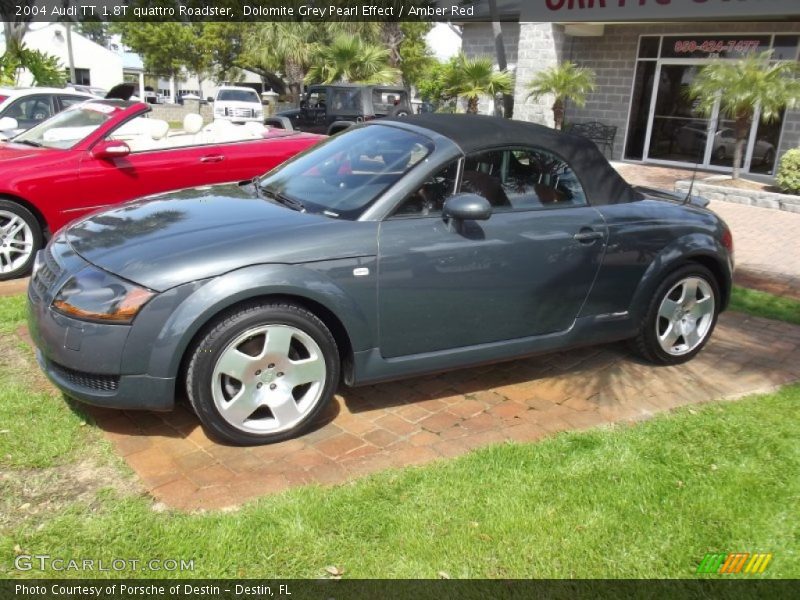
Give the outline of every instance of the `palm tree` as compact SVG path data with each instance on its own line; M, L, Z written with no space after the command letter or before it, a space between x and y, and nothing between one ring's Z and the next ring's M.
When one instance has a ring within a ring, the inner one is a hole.
M444 76L444 86L446 93L455 96L463 96L467 98L467 113L477 114L478 110L478 101L480 96L489 96L493 98L499 94L509 94L513 88L513 76L509 72L495 70L491 58L487 57L468 58L462 53L447 65Z
M554 102L552 106L554 118L554 128L560 130L563 124L565 111L565 103L568 99L573 101L577 106L581 107L585 105L587 94L595 89L595 74L591 69L578 67L575 63L567 61L560 64L538 72L526 86L529 93L528 98L537 99L545 95L554 95Z
M375 45L363 42L357 37L345 35L339 35L328 45L319 48L316 64L312 65L306 76L306 81L310 83L330 83L339 81L346 82L371 84L388 83L396 82L400 76L400 70L389 66L389 50Z
M718 101L721 113L734 120L735 141L732 178L738 179L743 157L743 151L756 111L760 106L761 118L765 123L777 119L784 108L793 108L800 100L800 83L797 79L800 69L795 61L770 61L772 50L761 53L749 55L737 60L722 60L705 66L693 80L688 90L688 96L697 102L697 110L711 116Z

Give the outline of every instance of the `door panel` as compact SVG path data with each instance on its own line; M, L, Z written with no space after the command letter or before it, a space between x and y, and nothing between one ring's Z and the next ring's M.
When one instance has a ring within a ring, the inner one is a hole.
M602 216L590 206L547 210L497 212L486 222L465 222L460 232L437 217L387 220L381 224L379 236L379 306L381 351L384 357L394 357L563 331L571 326L589 292L602 257L606 230ZM603 235L600 239L575 240L573 236L591 230Z
M96 159L87 152L80 163L80 179L81 197L72 210L72 218L99 207L110 205L148 195L225 180L223 173L225 160L212 160L222 155L216 144L182 148L177 151L157 151L133 153L126 157L110 159Z

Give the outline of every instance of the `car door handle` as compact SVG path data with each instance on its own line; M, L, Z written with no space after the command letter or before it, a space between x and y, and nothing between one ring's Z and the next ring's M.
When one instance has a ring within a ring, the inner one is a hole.
M602 232L593 230L588 228L583 228L580 232L575 234L572 238L581 243L593 243L596 239L601 239L605 236Z
M225 157L222 155L209 155L201 158L200 161L202 163L214 163L223 161Z

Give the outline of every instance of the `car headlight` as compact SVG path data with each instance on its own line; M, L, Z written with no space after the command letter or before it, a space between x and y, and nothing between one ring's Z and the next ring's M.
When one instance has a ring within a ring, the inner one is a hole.
M85 320L115 323L130 323L139 311L156 293L121 279L94 267L87 267L66 281L59 291L52 303L53 309L68 316Z

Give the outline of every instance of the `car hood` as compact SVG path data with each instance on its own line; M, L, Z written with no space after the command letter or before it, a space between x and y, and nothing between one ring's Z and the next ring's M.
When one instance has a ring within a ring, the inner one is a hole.
M14 161L34 156L38 157L44 154L52 151L52 149L44 148L38 148L26 145L0 141L0 165L10 161Z
M88 216L67 228L65 235L73 250L89 262L103 269L156 291L162 291L180 284L214 276L253 264L274 263L293 264L376 254L377 223L336 220L316 214L302 213L257 197L252 185L223 185L179 191L142 200Z

